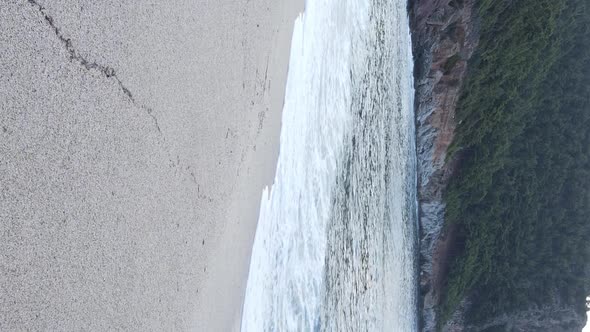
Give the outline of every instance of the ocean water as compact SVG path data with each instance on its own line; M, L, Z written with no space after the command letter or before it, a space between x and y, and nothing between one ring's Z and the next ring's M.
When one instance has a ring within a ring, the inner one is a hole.
M293 35L280 141L280 152L274 185L263 192L259 219L253 248L242 319L242 331L417 331L417 283L416 256L417 234L415 151L411 41L405 0L307 0L304 13L296 21Z

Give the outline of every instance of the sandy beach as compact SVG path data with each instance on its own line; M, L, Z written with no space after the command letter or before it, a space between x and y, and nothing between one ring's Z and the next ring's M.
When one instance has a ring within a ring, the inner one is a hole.
M277 157L283 99L293 21L303 9L303 1L271 0L230 1L226 0L205 1L199 0L127 2L113 1L5 1L0 6L0 330L56 330L219 331L238 330L262 188L272 183Z

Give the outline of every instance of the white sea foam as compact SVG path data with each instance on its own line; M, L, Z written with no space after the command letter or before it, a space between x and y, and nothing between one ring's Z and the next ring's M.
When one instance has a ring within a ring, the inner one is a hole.
M412 178L413 137L411 70L411 60L407 17L392 10L405 11L405 1L393 7L368 0L308 0L305 11L295 22L283 113L279 159L273 188L263 191L259 220L254 243L242 320L242 331L314 331L336 325L326 324L326 308L331 308L330 299L339 296L329 293L343 291L326 284L329 277L333 282L336 278L328 275L326 262L338 261L329 249L338 246L328 241L345 241L333 235L338 224L335 220L335 195L343 191L341 177L346 167L342 164L350 158L352 137L362 123L353 110L354 98L359 98L358 75L373 75L366 70L375 50L369 47L376 42L375 28L382 29L381 24L375 25L374 19L376 5L381 15L392 15L394 31L388 28L384 32L396 34L391 38L404 38L396 43L381 43L384 47L403 48L402 52L387 52L391 59L394 70L387 73L401 77L387 77L383 101L397 104L386 108L401 115L390 116L380 124L381 132L393 131L399 134L386 135L397 142L382 142L379 146L391 143L400 153L387 153L377 160L389 173L376 176L397 177L397 181L383 182L384 186L398 186L375 194L383 196L379 201L392 206L379 213L381 220L374 230L386 238L393 232L405 233L403 223L413 224L414 211L406 212L401 210L416 207L406 202L413 194L392 197L390 192L416 190ZM404 280L413 277L412 247L413 236L410 232L399 240L378 241L370 253L382 250L397 250L401 252L372 258L372 264L378 264L370 282L398 282L399 287L383 286L374 289L405 292L409 294L383 294L397 298L391 306L412 305L413 280ZM391 279L391 264L397 269L406 267L412 271L399 271L399 282ZM383 263L383 259L404 259L403 264ZM404 159L390 167L390 156ZM370 308L364 308L368 317L376 317ZM361 288L349 288L346 292L362 292ZM366 306L381 304L361 301ZM341 279L359 283L345 276ZM344 325L350 316L342 319ZM414 308L404 309L415 313ZM392 95L388 89L396 89ZM381 307L379 311L389 314ZM350 261L342 256L341 261Z

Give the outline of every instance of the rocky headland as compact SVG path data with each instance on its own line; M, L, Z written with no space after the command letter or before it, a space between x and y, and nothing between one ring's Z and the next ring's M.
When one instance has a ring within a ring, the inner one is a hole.
M447 152L454 138L456 126L455 113L461 90L469 71L468 64L478 46L479 38L479 21L475 0L418 0L409 2L415 71L414 69L416 95L415 102L419 213L420 227L420 254L419 267L421 331L478 331L499 330L522 331L580 331L585 324L586 319L579 311L560 300L559 294L551 295L552 300L541 306L534 306L494 317L489 317L486 322L476 326L466 324L464 314L469 306L469 299L464 299L447 322L439 322L438 311L449 265L456 254L456 229L452 226L445 226L445 208L444 193L451 178L459 168L460 153L448 156Z
M416 115L419 213L420 225L420 268L421 324L423 331L435 331L437 323L436 309L438 305L452 247L454 233L452 228L444 229L445 204L443 200L443 193L456 167L456 160L447 158L447 150L453 138L456 125L455 116L455 109L460 96L461 87L466 77L468 61L473 54L478 42L477 22L474 14L474 0L420 0L410 4L411 26L415 61ZM457 322L450 324L458 325L461 320L458 313ZM449 325L448 329L453 330L453 326Z

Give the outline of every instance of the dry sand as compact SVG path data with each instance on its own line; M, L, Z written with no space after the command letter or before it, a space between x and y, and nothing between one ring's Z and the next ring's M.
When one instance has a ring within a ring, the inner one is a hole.
M303 9L302 1L281 0L105 1L45 1L2 0L0 6L0 330L91 330L224 331L238 329L261 191L274 177L292 26L296 15Z

